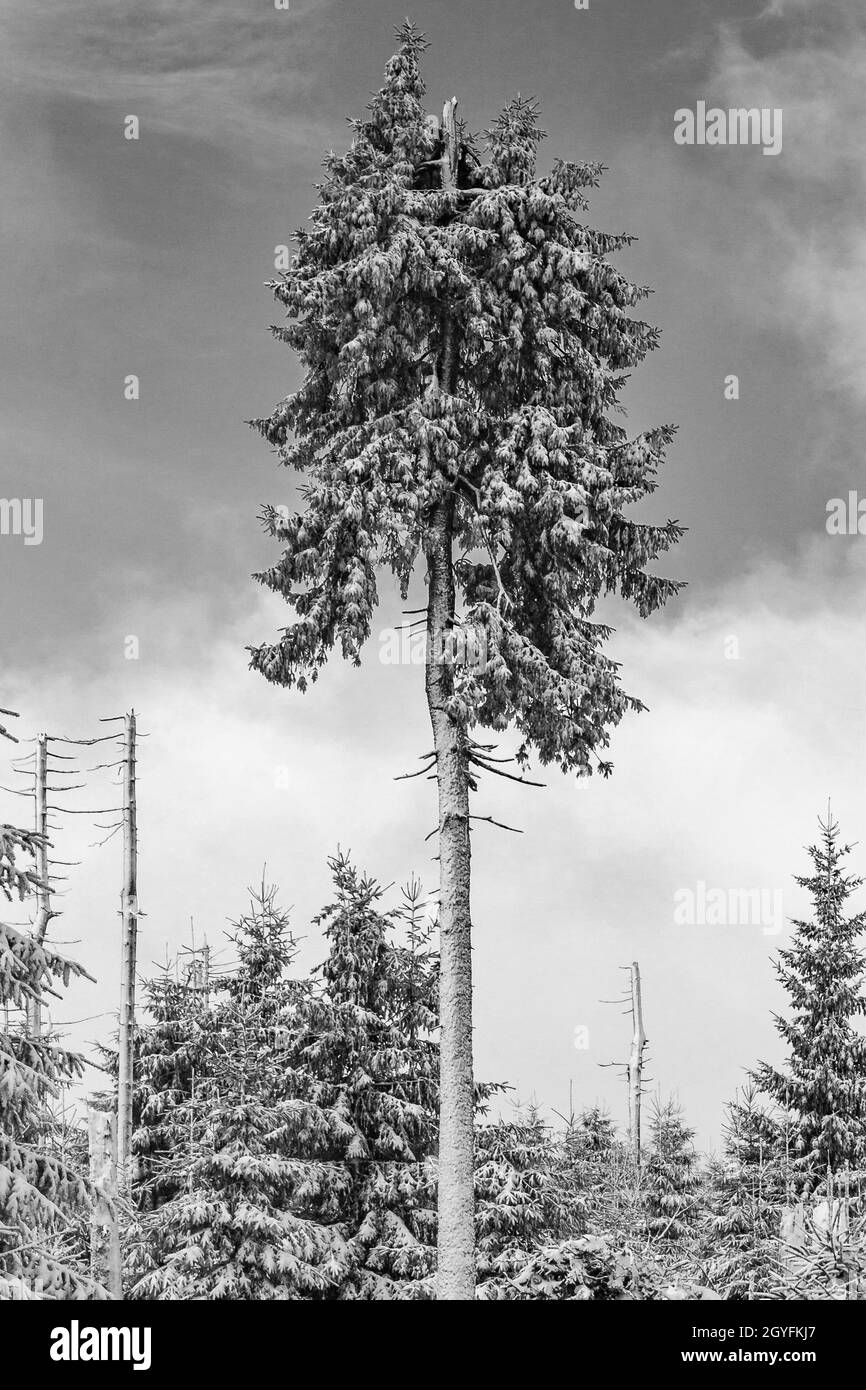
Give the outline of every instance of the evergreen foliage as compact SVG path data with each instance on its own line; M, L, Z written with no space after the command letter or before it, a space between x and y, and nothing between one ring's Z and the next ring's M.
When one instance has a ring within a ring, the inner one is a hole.
M476 1137L476 1170L475 1179L479 1298L506 1298L511 1281L525 1268L528 1258L544 1238L568 1228L569 1202L558 1181L559 1147L536 1106L530 1106L514 1120L479 1126Z
M27 1003L46 1000L48 991L86 973L81 966L64 958L19 929L0 921L0 1210L0 1300L33 1297L65 1300L103 1297L105 1292L91 1283L85 1270L73 1259L65 1259L64 1239L75 1213L89 1209L88 1183L52 1144L54 1125L48 1103L83 1072L83 1061L47 1035L32 1036L27 1023ZM35 834L0 824L0 889L7 900L24 899L37 884L34 868L25 861L33 856L39 838Z
M460 727L519 728L522 759L535 747L542 761L584 774L605 745L608 727L641 704L621 692L617 666L602 650L609 628L591 618L598 597L617 590L647 616L678 588L645 568L681 534L675 522L657 526L626 519L625 510L653 492L671 429L659 428L630 439L615 418L625 375L657 344L656 330L630 314L646 293L615 270L608 258L630 241L585 226L585 190L598 182L600 165L556 161L548 174L538 173L535 156L543 136L534 102L516 99L495 120L478 152L463 131L457 189L443 189L434 172L443 152L438 128L425 111L420 64L425 40L408 22L366 118L352 122L353 142L345 155L329 155L310 227L298 232L294 265L272 287L290 322L273 333L299 355L306 375L298 391L257 424L287 466L304 475L303 510L268 509L265 525L284 550L278 563L258 577L292 605L297 617L276 642L252 650L252 666L273 681L305 689L335 644L355 663L371 630L380 565L392 570L405 594L438 503L449 501L451 532L459 552L453 574L464 612L456 617L488 659L459 668L447 706Z
M204 994L173 975L167 966L158 977L146 982L144 1006L152 1022L135 1030L135 1083L133 1097L133 1145L136 1197L143 1207L158 1207L175 1189L164 1167L164 1159L187 1142L188 1108L197 1072L200 1085L205 1077L208 1053L207 1036L209 1020Z
M815 915L811 921L795 921L791 947L780 951L776 973L790 1000L792 1011L790 1018L776 1017L776 1026L790 1053L784 1071L762 1062L753 1074L757 1085L793 1123L792 1165L808 1188L846 1168L863 1167L866 1136L866 1041L852 1022L866 1013L866 1002L862 990L866 958L858 943L866 925L866 912L845 916L845 903L864 881L845 872L842 862L852 847L840 843L838 825L829 814L826 820L820 821L821 841L808 849L814 872L794 880L811 895Z
M398 914L379 909L382 889L341 855L330 861L337 896L316 920L330 945L327 959L311 981L287 978L295 950L273 891L265 888L234 934L240 969L212 1003L198 1042L205 1051L194 1086L172 1106L178 1141L157 1170L175 1194L142 1219L146 1269L134 1284L136 1297L258 1299L400 1298L429 1296L435 1181L432 1163L436 1131L435 969L427 943L428 930L419 922L417 890L410 890L405 945L394 940Z
M694 1131L684 1124L681 1109L673 1099L663 1102L655 1098L650 1123L651 1147L644 1169L646 1217L647 1230L654 1237L673 1240L687 1235L696 1215L696 1195L700 1182L696 1156L693 1146Z
M722 1157L709 1162L706 1178L707 1222L702 1247L715 1281L723 1283L729 1297L749 1298L772 1287L773 1267L777 1264L780 1214L790 1192L784 1126L767 1108L753 1082L749 1081L727 1108Z

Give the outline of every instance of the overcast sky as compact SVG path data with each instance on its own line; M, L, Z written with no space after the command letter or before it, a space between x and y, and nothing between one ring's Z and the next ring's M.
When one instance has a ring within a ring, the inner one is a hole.
M598 1064L626 1057L629 1025L613 1005L628 960L641 961L654 1084L679 1096L704 1145L717 1144L724 1105L756 1058L781 1059L770 1011L782 1006L769 957L788 938L752 925L677 925L673 895L683 888L783 890L786 916L807 908L793 881L829 796L847 839L864 838L864 538L827 535L826 502L862 486L866 369L866 235L864 231L866 31L861 0L593 0L582 12L569 0L418 0L411 15L431 39L425 72L432 111L454 93L471 128L481 130L516 91L538 96L548 137L541 156L600 160L610 169L590 205L595 224L639 238L618 264L655 291L647 314L663 329L662 345L627 388L630 429L676 420L680 429L648 519L680 518L690 532L664 568L690 585L666 613L643 624L622 606L613 645L627 688L651 708L614 734L612 781L578 784L548 772L546 790L484 785L474 809L524 828L519 837L481 825L473 839L477 1072L558 1109L602 1099L623 1120L624 1083ZM136 706L141 728L141 963L146 967L188 937L190 915L215 944L265 863L293 910L306 964L322 952L307 923L330 896L325 858L340 844L387 884L416 871L432 887L433 786L394 780L429 747L422 668L383 666L374 638L361 672L334 662L309 695L277 690L247 671L245 647L273 637L289 611L249 579L276 556L256 519L262 502L291 502L291 481L245 420L268 412L299 380L289 350L271 340L273 252L310 213L322 153L346 142L345 116L360 113L379 80L407 1L292 0L287 13L262 0L68 0L51 7L1 0L2 497L45 499L43 544L0 535L3 635L0 704L21 710L20 732L96 736L99 719ZM54 1010L79 1045L109 1033L118 987L120 848L75 815L56 837L58 856L81 859L55 932L97 977ZM698 103L782 109L783 151L674 144L674 111ZM112 806L118 794L102 771L68 805ZM29 803L0 793L0 818L26 820ZM382 629L399 620L399 597L383 584ZM140 400L124 400L126 375L140 377ZM140 140L123 139L128 114L140 118ZM724 399L727 375L739 376L740 400ZM124 659L127 636L139 638L139 660ZM573 1046L579 1026L589 1029L589 1049ZM866 843L852 857L866 871Z

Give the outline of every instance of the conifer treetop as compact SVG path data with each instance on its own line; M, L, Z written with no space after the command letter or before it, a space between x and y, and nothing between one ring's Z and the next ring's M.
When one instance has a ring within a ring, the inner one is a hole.
M258 427L286 466L301 475L301 509L265 508L265 529L283 547L280 560L257 579L286 598L296 615L277 641L253 648L250 664L273 682L305 689L335 646L354 664L371 633L381 570L391 571L405 595L426 543L434 508L445 500L453 507L458 622L473 635L487 662L458 664L447 711L464 726L519 730L521 761L535 748L540 760L579 774L610 766L600 755L624 711L643 707L621 689L617 664L602 652L611 629L593 617L598 599L617 592L646 617L680 587L646 568L682 534L676 522L654 525L626 517L627 509L651 495L673 427L662 426L629 438L617 418L627 373L657 345L658 331L631 313L648 292L628 281L609 260L630 238L596 231L584 224L585 192L600 178L600 165L557 161L546 175L536 167L541 132L536 101L518 97L508 104L477 145L461 126L456 187L441 186L442 133L427 111L419 64L426 40L409 22L399 30L399 47L364 118L353 122L350 149L327 157L318 205L297 237L293 265L271 286L289 321L272 332L300 356L304 381Z
M814 870L794 880L811 895L814 912L812 920L794 920L792 945L778 952L777 975L792 1004L790 1017L775 1016L776 1027L789 1052L786 1070L762 1062L753 1076L759 1087L787 1114L794 1117L795 1163L802 1174L817 1179L848 1166L866 1166L866 1042L851 1021L866 1013L863 985L866 957L858 944L866 927L866 912L845 915L846 900L864 883L862 878L846 872L842 862L853 847L840 841L839 825L829 812L820 822L820 839L808 849Z

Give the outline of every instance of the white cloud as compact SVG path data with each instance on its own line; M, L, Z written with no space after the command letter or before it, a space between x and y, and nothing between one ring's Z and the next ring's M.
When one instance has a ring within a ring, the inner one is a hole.
M288 12L266 4L240 6L233 0L144 0L119 10L114 0L66 0L62 7L22 6L13 0L0 0L5 29L0 66L7 98L16 101L24 91L48 99L71 99L108 104L139 114L153 131L172 131L224 145L244 144L249 154L259 141L279 138L283 145L321 136L320 127L291 104L302 94L311 92L317 63L311 60L321 40L320 23L330 0L294 0Z
M525 790L497 780L481 787L475 810L525 830L521 838L479 824L473 845L478 1074L503 1079L561 1109L573 1078L577 1103L606 1098L619 1119L623 1101L617 1076L596 1066L622 1055L622 1019L598 1001L614 996L620 966L637 957L644 965L648 1025L658 1086L678 1091L705 1141L718 1133L722 1106L756 1057L778 1052L769 1012L781 1004L767 957L786 937L767 938L758 927L678 928L673 924L673 893L700 880L722 888L784 889L786 916L807 907L792 883L829 795L849 840L863 837L862 749L866 728L862 675L866 620L860 599L866 577L866 540L823 537L790 566L763 567L712 598L694 594L671 621L622 624L615 640L627 687L650 705L650 713L628 719L613 740L614 778L580 785L549 770L546 790ZM218 642L203 632L195 603L164 605L161 666L144 647L140 663L118 660L98 681L91 666L55 668L48 679L5 672L0 704L22 710L21 729L92 735L98 718L136 705L142 731L140 807L143 971L188 937L190 917L215 945L266 861L302 936L330 893L325 858L340 843L386 882L402 882L413 868L434 888L433 791L428 781L394 782L429 745L420 669L380 666L374 641L360 673L336 661L306 696L269 687L246 669L243 646L275 628L274 601L262 596L259 610L230 621ZM57 933L100 979L97 986L78 985L54 1016L71 1020L112 1011L117 998L119 846L88 847L97 837L86 817L70 817L57 850L66 859L81 859ZM81 806L114 805L104 772L75 797ZM113 1021L108 1016L73 1028L75 1042L107 1036ZM574 1051L575 1026L590 1027L590 1051ZM306 965L321 955L322 942L311 935L303 950ZM740 660L726 660L725 641L738 638ZM0 800L0 815L11 819L20 805ZM287 768L288 787L278 787L278 768Z
M808 345L819 383L843 387L861 403L866 401L866 358L862 306L866 299L866 238L861 213L866 187L863 150L866 145L866 117L862 96L866 83L866 33L860 13L860 23L818 30L814 41L804 45L793 36L759 55L749 51L733 29L725 30L709 85L715 100L733 105L780 107L784 113L784 150L772 170L756 168L748 186L757 238L774 246L775 280L762 286L768 311ZM829 13L855 14L844 6Z

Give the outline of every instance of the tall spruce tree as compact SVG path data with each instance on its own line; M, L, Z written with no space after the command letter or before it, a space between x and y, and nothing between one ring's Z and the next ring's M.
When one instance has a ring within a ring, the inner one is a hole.
M473 1142L469 795L482 771L499 772L472 730L517 728L521 768L531 754L579 775L611 767L601 755L624 711L643 707L620 686L618 665L602 651L610 629L592 617L599 596L617 591L647 616L678 588L644 568L675 541L681 528L628 520L624 509L651 494L671 428L655 429L631 439L614 418L626 373L656 345L657 331L629 313L647 292L628 282L607 259L630 240L586 227L584 189L598 182L600 165L556 161L547 175L535 171L541 132L535 104L518 98L506 107L476 150L448 101L441 121L426 114L419 64L425 40L408 22L366 118L355 121L349 152L328 157L312 224L298 232L295 262L272 288L291 321L273 332L299 354L306 372L301 388L257 425L285 464L304 475L302 510L267 508L264 524L283 549L281 560L257 578L292 604L296 617L277 642L253 648L251 665L272 682L305 690L335 645L355 664L371 631L380 568L390 569L405 596L419 558L427 569L426 686L439 805L441 997L441 1120L439 1210L439 1298L474 1297Z
M845 903L864 881L845 872L841 863L852 847L840 843L838 825L828 811L827 820L819 820L821 840L809 848L814 872L794 880L810 893L814 909L813 921L795 921L791 947L780 951L776 971L794 1010L789 1018L775 1016L776 1028L789 1049L786 1071L762 1062L752 1075L760 1090L770 1097L793 1122L792 1165L807 1189L847 1167L866 1166L866 1042L851 1021L866 1013L866 1000L862 992L866 958L857 944L866 927L866 912L845 916Z

